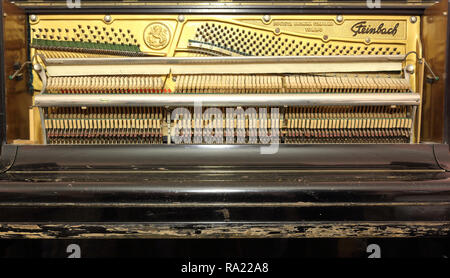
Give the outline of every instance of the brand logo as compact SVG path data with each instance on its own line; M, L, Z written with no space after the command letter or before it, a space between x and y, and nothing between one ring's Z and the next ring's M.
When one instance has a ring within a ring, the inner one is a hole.
M367 21L362 21L355 24L351 27L351 31L353 32L353 36L355 36L359 34L375 34L390 35L394 36L397 34L400 23L396 23L393 27L386 27L385 23L382 23L377 26L373 26L369 24L367 24Z
M157 22L149 25L144 32L144 40L149 47L156 50L162 49L166 47L169 43L170 39L170 31L168 27L162 23Z

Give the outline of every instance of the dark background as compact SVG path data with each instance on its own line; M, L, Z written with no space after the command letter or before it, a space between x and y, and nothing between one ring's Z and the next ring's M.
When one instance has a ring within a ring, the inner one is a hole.
M93 239L81 240L0 240L0 258L65 258L71 255L65 251L69 244L78 244L81 249L81 258L206 258L213 259L224 258L243 259L247 258L258 259L299 258L367 258L370 254L365 250L369 244L378 244L381 249L381 258L450 258L450 238L401 238L397 239L377 238L374 239L151 239L145 240L123 239L97 240Z

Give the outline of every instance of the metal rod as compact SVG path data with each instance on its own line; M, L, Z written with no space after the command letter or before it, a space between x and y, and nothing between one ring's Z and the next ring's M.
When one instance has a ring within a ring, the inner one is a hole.
M216 64L220 63L232 64L236 63L240 64L245 63L294 63L317 62L394 62L392 61L401 62L405 59L405 55L353 55L351 56L284 56L280 57L274 56L256 56L234 57L148 57L99 58L57 58L45 59L45 63L47 66L58 65L112 65L135 64L167 64L171 65L182 64Z
M415 107L412 107L411 117L412 121L412 125L410 129L410 142L411 144L414 143L414 138L416 130L416 120L417 106L413 106Z
M166 75L170 73L177 75L182 74L268 74L311 73L324 73L329 72L340 73L402 71L403 55L383 55L377 56L358 55L356 56L315 56L255 57L251 56L239 57L163 57L134 57L118 58L48 59L44 61L48 75L52 77L63 76L134 75Z
M332 93L322 94L306 93L302 94L198 94L116 94L112 95L100 94L78 95L80 94L49 94L39 95L35 97L35 105L39 107L83 107L92 106L96 107L115 106L122 106L153 107L168 106L175 107L186 106L190 107L194 106L196 102L201 102L203 106L231 107L240 106L272 107L277 106L321 106L352 105L359 106L382 105L419 105L420 101L420 95L415 93L392 93L336 94Z
M47 143L47 134L46 132L44 111L42 107L39 107L39 111L41 122L41 127L43 134L43 142L45 146Z

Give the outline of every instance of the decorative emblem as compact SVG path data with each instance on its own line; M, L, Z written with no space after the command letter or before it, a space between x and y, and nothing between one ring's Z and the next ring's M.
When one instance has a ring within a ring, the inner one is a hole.
M171 35L170 32L169 28L164 24L163 23L155 22L147 26L144 32L144 40L147 45L151 48L157 50L159 50L165 48L169 43Z

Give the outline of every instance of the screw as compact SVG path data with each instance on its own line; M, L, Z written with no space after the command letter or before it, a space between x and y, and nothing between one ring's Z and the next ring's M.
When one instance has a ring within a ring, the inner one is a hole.
M34 64L33 67L34 70L38 72L39 72L43 69L42 68L40 64Z
M324 35L323 38L323 40L328 40L328 35Z
M276 28L275 31L276 34L279 34L280 32L280 28Z
M371 39L370 38L366 38L365 41L366 43L370 43L371 41Z
M185 16L183 15L179 15L178 18L179 23L180 22L184 22L185 20Z
M30 15L30 19L32 22L36 22L38 19L38 17L37 16L33 14L34 15Z
M263 22L267 23L271 20L271 16L269 15L264 15L262 18Z
M105 15L104 20L105 22L110 23L112 21L112 17L109 15Z
M412 16L411 15L410 22L414 24L415 23L417 22L417 17L416 16Z
M343 22L343 16L341 15L337 15L336 17L336 21L340 23Z
M413 74L414 72L414 66L410 64L408 65L407 65L405 69L407 73Z

